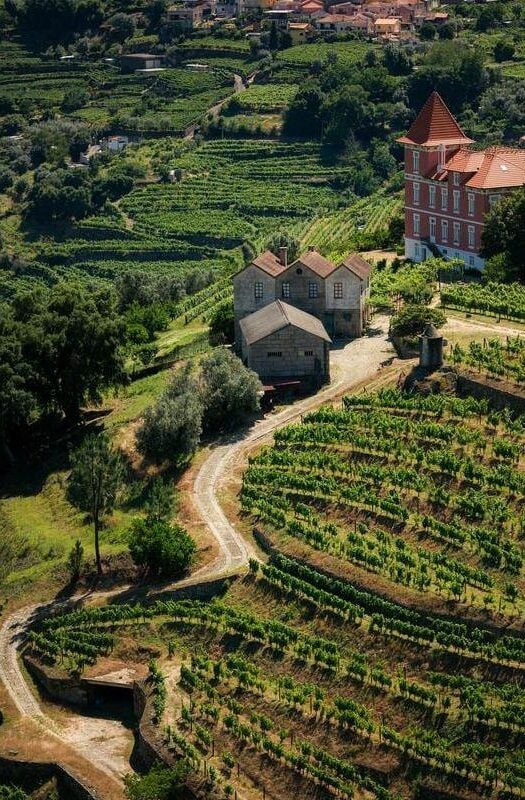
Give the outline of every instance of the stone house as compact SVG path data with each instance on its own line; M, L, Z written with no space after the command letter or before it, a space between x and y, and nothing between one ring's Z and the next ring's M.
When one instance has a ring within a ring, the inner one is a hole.
M296 307L319 319L331 338L361 337L367 321L371 266L359 254L352 254L338 264L334 264L312 248L288 264L287 249L282 247L278 257L268 250L264 252L233 277L234 293L235 337L238 347L241 340L240 323L242 319L277 300Z
M329 349L331 341L321 321L317 318L280 300L276 300L240 320L240 349L243 362L265 380L278 380L294 378L314 380L320 384L328 382L330 378L329 369Z

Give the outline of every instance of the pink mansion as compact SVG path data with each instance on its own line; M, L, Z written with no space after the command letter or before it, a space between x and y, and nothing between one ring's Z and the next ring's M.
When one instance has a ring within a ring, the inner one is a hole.
M483 269L484 261L480 254L482 233L486 214L503 195L525 184L525 150L502 147L491 147L484 150L472 150L473 142L463 132L438 93L433 91L405 136L398 140L405 147L405 256L418 262L439 252L446 258L461 258L468 267Z

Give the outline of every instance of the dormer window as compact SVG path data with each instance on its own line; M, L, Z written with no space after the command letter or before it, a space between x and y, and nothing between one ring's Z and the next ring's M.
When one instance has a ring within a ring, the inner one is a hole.
M412 158L413 164L412 162L413 171L414 175L419 173L420 155L419 151L415 150L414 150L412 154Z

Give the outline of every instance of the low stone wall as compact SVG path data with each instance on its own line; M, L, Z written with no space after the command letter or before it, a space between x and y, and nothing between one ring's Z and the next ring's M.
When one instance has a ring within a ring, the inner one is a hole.
M0 783L14 784L28 791L33 791L46 782L55 779L61 800L101 800L100 796L85 786L71 773L64 767L58 764L20 761L0 756Z
M88 706L88 692L86 687L81 680L59 672L50 666L42 664L28 654L24 654L23 659L25 666L32 677L47 693L52 698L58 701L74 705Z
M457 391L461 395L470 395L478 398L484 398L490 401L493 406L498 409L508 408L520 414L525 413L525 393L518 388L511 385L504 381L499 381L488 378L473 372L473 373L458 369Z

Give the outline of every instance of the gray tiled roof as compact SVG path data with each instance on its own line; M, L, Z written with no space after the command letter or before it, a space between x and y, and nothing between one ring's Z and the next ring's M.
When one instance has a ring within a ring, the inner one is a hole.
M312 315L299 309L277 300L244 318L240 322L241 331L248 345L261 340L289 325L296 327L306 332L330 342L331 340L321 321Z

